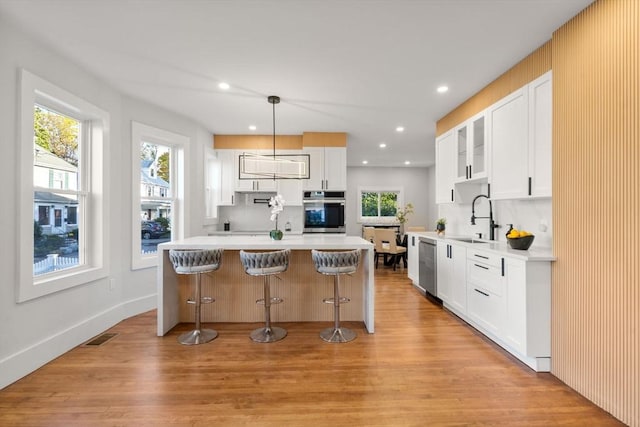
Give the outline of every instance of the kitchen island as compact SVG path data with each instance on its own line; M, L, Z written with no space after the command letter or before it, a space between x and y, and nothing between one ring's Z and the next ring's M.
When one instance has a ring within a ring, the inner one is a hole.
M333 277L317 273L311 257L311 250L339 250L362 249L361 261L356 273L341 280L341 288L343 295L350 298L352 302L341 307L341 321L362 321L369 333L374 333L374 245L360 237L339 235L287 235L280 241L271 240L268 235L256 235L200 236L165 243L158 245L157 306L157 336L163 336L180 322L194 322L193 305L187 305L186 300L192 292L193 276L176 274L169 258L169 249L206 249L221 248L225 250L220 269L210 274L202 274L202 295L214 297L215 303L202 305L202 322L262 322L264 314L262 309L254 303L263 296L262 278L249 276L244 273L239 255L240 250L265 251L287 249L292 251L288 270L271 281L272 295L284 298L284 303L272 306L272 322L333 321L333 306L322 302L323 298L333 296Z

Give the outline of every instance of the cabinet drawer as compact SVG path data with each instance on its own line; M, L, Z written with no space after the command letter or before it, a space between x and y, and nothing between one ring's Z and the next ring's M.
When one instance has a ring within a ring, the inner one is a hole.
M478 286L494 294L499 296L503 295L505 278L502 275L502 268L468 259L467 262L467 279L470 286Z
M490 252L486 252L473 249L467 251L467 259L479 262L493 266L497 267L502 268L503 259L500 255Z
M498 336L502 329L505 317L506 306L504 297L492 294L477 286L469 284L467 288L467 315L476 322L483 328L492 333Z

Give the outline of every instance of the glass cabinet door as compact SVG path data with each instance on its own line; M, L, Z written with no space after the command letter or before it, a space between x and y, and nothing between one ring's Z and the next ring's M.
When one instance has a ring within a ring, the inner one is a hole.
M467 177L467 127L465 126L457 130L457 178L462 179L466 179Z
M472 175L473 176L486 173L485 162L485 118L483 116L473 121L473 152Z

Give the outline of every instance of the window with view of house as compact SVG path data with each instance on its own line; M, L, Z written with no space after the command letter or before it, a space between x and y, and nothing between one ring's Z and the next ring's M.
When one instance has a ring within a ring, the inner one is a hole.
M169 241L182 229L181 216L175 209L176 203L183 193L183 160L188 138L133 121L132 132L134 166L133 176L136 177L133 206L135 211L133 217L133 268L142 268L157 265L157 244Z
M387 189L373 188L360 188L358 192L359 196L359 203L358 212L361 223L376 223L397 222L396 215L398 211L398 207L402 205L402 199L403 193L402 189L391 188Z
M21 171L20 220L19 279L18 301L24 301L104 277L109 273L104 256L106 245L105 205L104 150L106 136L105 131L109 126L108 114L80 98L22 69L20 105Z

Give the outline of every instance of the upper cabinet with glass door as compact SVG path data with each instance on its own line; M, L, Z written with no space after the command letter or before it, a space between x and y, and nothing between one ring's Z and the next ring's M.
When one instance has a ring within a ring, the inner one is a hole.
M485 111L471 118L455 129L456 145L457 150L456 167L456 183L472 180L481 180L487 178L487 155L485 121Z

